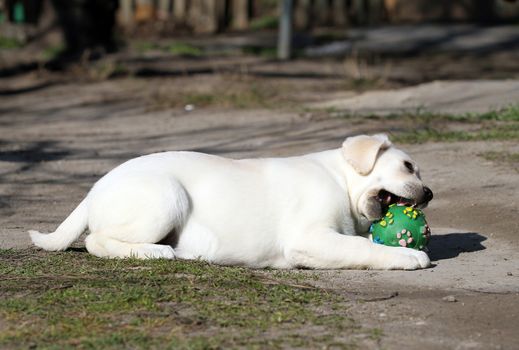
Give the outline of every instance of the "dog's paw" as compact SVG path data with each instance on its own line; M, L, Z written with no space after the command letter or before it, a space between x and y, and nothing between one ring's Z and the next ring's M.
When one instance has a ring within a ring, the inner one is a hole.
M429 257L426 252L420 251L415 251L417 260L418 260L420 264L420 268L426 268L431 266L431 262Z
M148 244L140 247L135 253L136 257L142 259L161 259L159 258L168 259L175 259L175 254L174 249L170 246L166 245L152 244Z
M398 258L394 260L395 264L391 266L392 269L396 269L413 270L425 268L429 267L431 265L430 260L428 256L425 252L412 249L409 248L397 247L398 251Z

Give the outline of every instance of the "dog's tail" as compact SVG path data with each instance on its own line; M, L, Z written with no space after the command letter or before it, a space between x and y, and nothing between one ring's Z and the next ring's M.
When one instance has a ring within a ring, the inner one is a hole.
M32 241L35 245L45 250L52 251L59 251L64 250L67 248L83 233L87 226L88 218L88 212L87 199L86 197L53 233L45 234L32 230L28 231Z

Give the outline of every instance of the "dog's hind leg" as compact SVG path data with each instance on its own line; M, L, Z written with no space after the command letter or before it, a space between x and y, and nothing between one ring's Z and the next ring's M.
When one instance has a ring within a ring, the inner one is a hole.
M91 254L102 257L134 257L143 259L152 258L174 258L173 246L156 244L166 237L170 232L180 232L189 215L190 205L187 193L181 184L175 179L165 175L133 173L124 176L104 181L95 186L91 192L89 226L91 233L86 239L86 248Z
M158 258L173 259L175 256L172 246L148 243L129 243L110 238L102 234L94 234L96 233L88 235L85 241L87 250L92 254L99 257L120 258L134 257L140 259L153 259Z

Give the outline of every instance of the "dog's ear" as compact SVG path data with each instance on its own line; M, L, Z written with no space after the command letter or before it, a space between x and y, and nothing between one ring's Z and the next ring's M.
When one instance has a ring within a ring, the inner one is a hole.
M377 134L372 136L365 135L361 135L347 138L342 145L342 152L347 162L353 167L355 171L362 175L366 175L370 173L376 161L378 155L380 151L388 148L391 146L391 142L386 134Z

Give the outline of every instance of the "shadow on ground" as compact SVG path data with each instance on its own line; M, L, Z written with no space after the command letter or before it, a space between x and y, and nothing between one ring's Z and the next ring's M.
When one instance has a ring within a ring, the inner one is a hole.
M428 246L430 251L429 255L432 261L436 261L449 259L457 257L462 253L469 253L479 251L486 249L487 248L480 243L488 239L486 237L478 233L470 232L464 233L452 233L444 235L440 235L432 236Z

